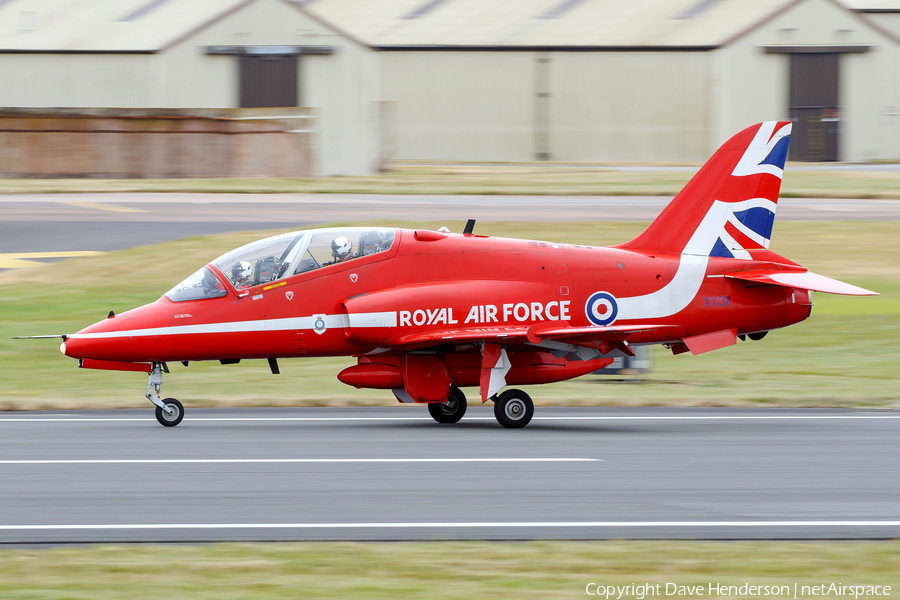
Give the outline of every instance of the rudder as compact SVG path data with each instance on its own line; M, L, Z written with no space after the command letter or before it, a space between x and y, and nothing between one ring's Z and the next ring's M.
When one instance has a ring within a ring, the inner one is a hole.
M735 135L718 150L641 235L617 248L669 253L742 258L750 258L748 249L769 247L791 130L790 121L769 121L752 126Z

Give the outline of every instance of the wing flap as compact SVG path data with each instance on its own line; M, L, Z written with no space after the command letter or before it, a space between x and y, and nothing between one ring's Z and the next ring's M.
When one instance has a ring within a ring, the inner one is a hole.
M442 343L451 343L485 341L502 342L506 340L525 339L528 333L528 327L522 326L503 326L501 327L450 328L416 332L398 336L387 340L387 345L392 347L424 346Z
M670 325L642 324L615 326L567 327L554 324L539 324L531 327L528 332L528 340L536 344L545 339L557 340L577 338L592 340L619 341L625 340L629 335L650 331L657 331L661 333L676 327Z
M725 277L747 281L789 287L834 294L860 296L879 295L878 293L824 276L807 271L802 272L792 271L744 271L726 274Z

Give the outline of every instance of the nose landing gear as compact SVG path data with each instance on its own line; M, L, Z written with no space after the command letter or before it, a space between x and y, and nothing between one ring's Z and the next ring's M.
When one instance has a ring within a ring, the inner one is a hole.
M147 391L145 395L156 407L155 415L158 421L161 425L168 427L173 427L179 424L182 420L184 416L184 409L182 404L176 399L172 398L160 399L160 394L162 383L163 364L158 362L154 362L150 373Z

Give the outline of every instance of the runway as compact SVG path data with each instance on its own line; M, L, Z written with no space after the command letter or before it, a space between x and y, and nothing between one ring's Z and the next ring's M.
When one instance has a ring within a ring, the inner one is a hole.
M172 430L157 425L151 410L4 413L0 418L0 543L167 542L262 540L604 539L611 538L755 539L894 538L900 534L900 415L891 411L631 408L537 408L534 421L524 430L505 430L496 423L489 407L472 406L462 422L451 426L433 423L424 407L253 409L192 409L188 404L185 422Z

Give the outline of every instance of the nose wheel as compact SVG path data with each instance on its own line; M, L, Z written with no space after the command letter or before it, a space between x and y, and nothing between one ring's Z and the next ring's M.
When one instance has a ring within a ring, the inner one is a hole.
M161 425L168 427L173 427L179 424L182 420L184 416L184 409L182 404L176 398L167 398L162 401L168 411L158 406L155 409L156 418Z
M160 399L160 394L162 383L162 374L164 367L163 363L154 362L152 365L146 394L144 395L157 407L155 412L158 422L162 425L168 427L173 427L179 424L182 420L184 416L184 409L182 404L176 399L172 398Z

